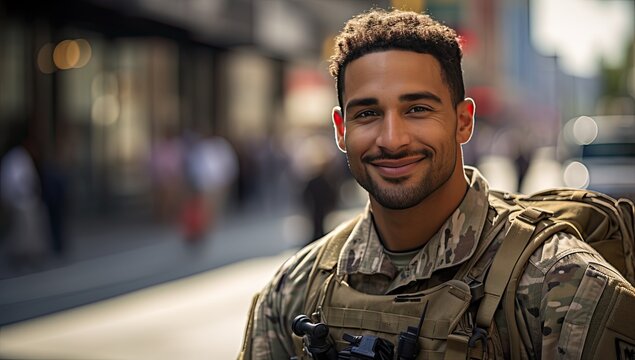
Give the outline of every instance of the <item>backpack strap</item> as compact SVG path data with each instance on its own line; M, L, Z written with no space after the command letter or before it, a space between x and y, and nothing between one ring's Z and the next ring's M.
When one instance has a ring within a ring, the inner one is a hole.
M511 272L514 268L523 251L529 242L534 232L536 223L545 218L545 213L534 208L528 208L517 215L507 233L503 242L498 250L491 266L484 285L484 296L480 303L476 319L477 326L484 329L488 329L500 302L505 289L511 277Z
M556 222L551 220L553 212L535 207L528 207L520 212L511 222L510 227L492 263L485 281L484 295L479 305L476 318L476 324L478 328L485 330L489 329L495 314L504 296L504 303L505 317L508 327L510 342L510 352L513 360L520 359L520 336L515 317L515 294L518 282L524 270L529 258L538 247L555 233L563 231L571 231L572 226L564 222ZM535 236L538 232L541 236Z
M322 243L318 244L317 254L307 280L304 297L303 313L312 317L312 321L321 321L318 314L315 314L321 291L320 290L328 278L333 272L337 264L340 252L344 244L348 238L356 224L361 220L362 213L354 218L341 224L327 235L317 241ZM304 349L303 338L293 334L292 336L294 348L297 359L307 359Z
M533 235L531 240L516 262L515 267L510 271L511 275L505 293L503 300L503 308L508 329L508 333L510 341L510 351L513 360L517 360L521 358L520 354L521 350L521 338L516 317L515 307L516 303L516 292L518 287L518 283L523 274L529 259L539 247L557 233L562 232L570 233L579 238L583 238L573 225L563 221L550 221L546 227L538 228Z
M338 262L340 252L344 244L352 232L353 228L359 223L363 215L361 214L354 218L340 225L325 237L322 241L324 242L318 251L312 268L308 276L305 298L305 311L309 312L315 310L315 306L317 302L318 289L320 288L321 284L336 267ZM316 278L321 278L321 282Z
M485 226L488 230L481 239L471 259L460 268L454 278L463 281L469 285L472 297L471 301L473 305L478 304L484 295L484 274L491 264L492 256L483 256L487 253L492 251L497 245L494 241L501 230L509 220L510 208L504 208L496 218L493 224L488 228L487 219ZM476 327L471 336L458 333L452 333L448 336L444 360L483 359L487 350L487 335L486 328L480 328Z

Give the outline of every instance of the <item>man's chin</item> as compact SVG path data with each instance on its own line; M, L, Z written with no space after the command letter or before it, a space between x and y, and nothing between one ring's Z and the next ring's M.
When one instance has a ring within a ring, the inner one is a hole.
M388 184L389 185L405 185L410 177L405 176L403 177L382 177L382 181Z
M403 210L411 208L422 202L427 196L421 192L422 189L418 186L408 186L403 183L399 184L389 184L380 185L376 183L369 189L369 193L374 200L376 202L385 208L393 210Z
M418 205L421 201L399 197L394 197L382 195L380 196L373 196L374 201L381 206L386 209L393 210L405 210L409 209Z

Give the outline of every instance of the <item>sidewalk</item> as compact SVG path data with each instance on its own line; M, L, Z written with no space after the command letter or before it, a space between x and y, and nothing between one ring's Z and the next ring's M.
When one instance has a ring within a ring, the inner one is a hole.
M152 287L108 300L9 326L0 329L0 358L23 359L81 359L85 360L164 359L235 359L240 348L248 311L252 297L267 281L278 267L293 252L285 252L276 256L251 259L183 279Z
M277 217L265 217L252 215L232 218L212 233L207 241L193 246L183 241L177 228L145 224L111 227L103 226L92 229L83 229L73 257L60 266L42 272L0 280L0 326L109 298L168 281L182 278L250 258L275 255L298 245L291 242L295 235L287 232L289 218Z

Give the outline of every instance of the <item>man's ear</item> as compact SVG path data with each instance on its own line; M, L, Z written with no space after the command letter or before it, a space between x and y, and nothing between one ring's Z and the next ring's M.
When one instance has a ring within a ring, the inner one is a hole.
M342 152L346 153L345 136L345 129L344 118L340 106L335 106L332 111L332 118L334 129L336 143L338 147Z
M472 135L473 131L475 110L476 106L474 100L471 98L466 98L457 105L457 122L456 139L459 144L463 144L467 143L470 139Z

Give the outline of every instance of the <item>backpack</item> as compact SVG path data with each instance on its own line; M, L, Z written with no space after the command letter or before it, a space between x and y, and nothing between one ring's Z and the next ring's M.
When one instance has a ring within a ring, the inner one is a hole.
M484 283L484 296L479 305L476 318L477 327L489 326L500 303L503 299L503 308L508 326L512 359L519 359L520 347L520 336L514 310L516 293L519 281L530 257L544 242L559 232L568 232L590 245L612 265L631 285L635 285L635 206L630 199L614 199L607 195L589 190L565 189L553 189L529 195L520 195L494 191L490 191L490 204L500 212L508 212L509 220L511 224L503 242L495 255ZM622 298L612 303L612 313L607 313L604 320L617 320L609 318L614 314L625 315L635 309L635 293L632 287L624 289ZM631 346L635 338L635 327L630 317L622 317L618 324L612 324L613 331L629 339ZM615 344L617 338L608 337L606 343L592 344L595 348L588 352L620 359L618 352L615 357L611 357L609 350L619 352L620 347ZM592 331L603 331L606 324L597 323ZM601 340L607 337L601 334Z
M490 190L489 202L500 214L508 219L509 226L506 234L491 262L483 286L483 294L476 313L476 326L481 329L488 329L501 302L508 326L512 359L520 359L520 335L515 316L515 296L519 281L532 254L547 240L557 233L564 232L570 233L589 244L603 256L631 285L635 284L635 206L631 200L625 199L616 200L604 194L588 190L564 189L554 189L529 195L519 195ZM622 349L618 344L618 337L625 339L627 345L635 344L635 314L635 290L631 287L621 289L616 299L609 299L610 303L601 323L594 324L594 332L610 327L611 334L598 336L603 340L592 344L589 353L606 355L618 359L622 350L622 357L633 348ZM342 225L326 236L308 280L306 298L307 309L316 303L317 289L334 269L341 249L359 217ZM448 338L446 358L464 358L469 352L469 337L453 337Z
M627 198L615 199L605 194L589 190L563 189L553 189L525 196L490 190L490 204L500 209L508 209L510 213L510 220L517 218L528 224L534 225L545 218L550 220L549 225L559 225L549 231L550 235L561 228L567 228L580 239L591 245L633 285L635 285L635 204ZM547 230L541 228L537 230Z

